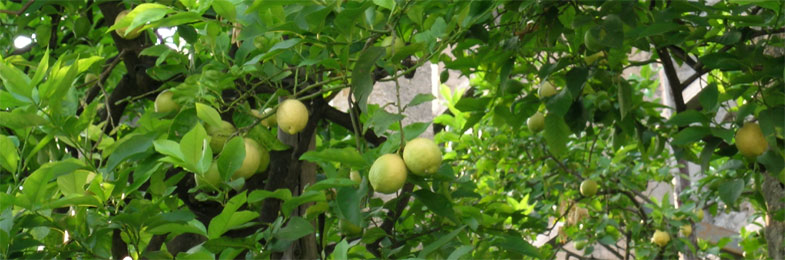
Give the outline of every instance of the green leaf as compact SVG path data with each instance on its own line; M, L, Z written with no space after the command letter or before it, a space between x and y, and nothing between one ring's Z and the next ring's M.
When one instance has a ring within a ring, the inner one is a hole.
M622 80L618 87L618 94L619 106L621 114L621 118L624 119L628 115L631 110L633 105L632 94L632 85L628 84L626 80Z
M567 82L566 83L567 88L574 98L580 96L582 89L588 78L588 69L581 67L571 69L565 76Z
M197 117L212 126L217 127L221 125L222 120L219 113L213 108L204 104L196 102L195 105Z
M394 10L396 3L394 0L373 0L373 3L381 7L391 10L391 11Z
M134 155L146 152L150 148L153 146L153 135L133 135L131 136L127 136L116 143L115 147L110 154L105 167L100 170L100 172L106 174L114 170L114 168L125 160Z
M462 112L483 111L487 108L488 103L492 100L490 97L474 98L466 97L461 99L455 104L455 108Z
M695 142L710 134L709 128L703 127L694 126L690 127L684 129L675 135L673 137L672 141L672 145L681 146L687 145Z
M440 248L452 240L462 231L467 227L464 225L458 228L443 236L442 236L437 240L425 246L418 256L418 258L427 259L429 254Z
M175 259L180 260L198 260L211 259L215 259L215 255L211 253L205 249L199 251L193 252L190 250L186 252L182 252L178 253Z
M420 93L415 96L406 106L407 107L413 107L423 103L431 101L435 99L435 97L431 94L424 93Z
M232 228L251 220L257 216L258 216L258 213L246 211L235 218L237 211L246 201L246 191L243 191L230 199L224 206L222 212L211 220L208 227L208 233L207 231L208 238L213 239L217 238ZM250 217L255 214L256 216Z
M179 161L183 162L183 154L181 153L179 144L177 142L165 139L161 139L153 141L154 148L157 152L173 158ZM182 164L178 166L183 166Z
M212 5L214 11L219 15L226 18L230 21L235 21L236 19L236 9L234 4L226 0L213 0Z
M208 141L206 132L201 124L196 124L192 129L192 130L185 134L180 142L180 150L183 155L183 160L187 169L199 174L203 174L210 168L212 161L212 152Z
M81 170L77 170L69 174L64 175L57 178L57 182L60 192L67 196L75 194L79 195L84 194L85 190L84 186L88 181L88 177L90 174L90 172Z
M18 165L19 159L19 153L13 141L7 136L0 134L0 152L0 166L8 171L12 173L16 173Z
M455 215L451 202L443 195L434 193L424 189L413 192L414 197L420 202L427 206L429 210L433 211L433 212L454 222L459 222Z
M465 245L457 248L446 258L449 260L457 260L468 253L469 253L474 249L473 246L469 245Z
M362 191L352 187L345 187L337 190L336 202L341 215L345 219L349 222L355 225L360 225L362 221L361 213L360 202L364 194L359 191Z
M104 204L95 196L77 194L73 194L53 201L48 201L44 207L50 209L60 208L74 206L78 206L83 207L87 206L96 207L100 207Z
M45 76L49 68L49 49L47 48L40 61L37 67L32 80L31 81L31 85L36 86L34 85L38 85Z
M348 187L352 187L356 185L356 183L350 179L346 178L328 178L330 179L325 179L317 182L312 185L307 187L304 191L308 191L315 190L313 191L323 190L331 188Z
M274 198L279 199L283 201L286 201L292 198L291 190L285 189L279 189L273 192L265 190L255 190L251 192L248 196L247 200L249 204L259 202L265 199L270 198Z
M136 28L144 25L147 23L151 23L159 20L174 10L164 5L155 3L144 3L137 6L125 17L112 26L110 30L127 26L126 33L130 32Z
M236 136L228 141L224 146L220 154L217 162L219 171L223 180L227 180L236 171L240 168L245 157L245 143L242 137Z
M568 112L570 110L573 99L573 97L570 90L564 89L557 94L551 98L547 101L546 105L549 114L557 115L563 118Z
M2 79L3 85L10 94L20 101L32 103L32 93L33 87L30 78L20 70L11 65L7 65L0 56L0 79Z
M671 117L666 123L677 126L685 126L690 125L694 123L699 123L703 125L707 124L711 121L707 116L699 111L695 110L686 110Z
M332 255L331 254L332 258L333 259L337 260L348 259L347 254L349 247L348 243L347 243L346 239L342 239L335 247L335 248Z
M149 227L145 231L155 235L167 234L171 234L175 235L185 233L190 233L202 235L207 236L206 231L202 230L204 227L199 228L194 226L194 225L182 223L167 223L165 224L157 225L154 227Z
M25 180L22 187L22 195L17 198L18 205L28 209L37 209L49 202L56 191L56 184L51 182L55 178L67 173L80 169L84 167L84 162L78 160L74 158L70 158L65 160L52 162L45 164L28 176Z
M711 83L700 92L699 100L703 108L703 111L707 111L714 112L718 108L719 100L718 101L719 93L716 83Z
M528 256L538 259L542 258L538 249L532 245L528 242L524 240L519 236L509 235L505 235L502 241L498 245L503 248L509 251Z
M286 201L282 204L281 209L285 217L289 217L293 210L297 207L305 203L321 201L326 201L325 193L317 191L308 191L299 196L290 199Z
M290 219L288 224L276 233L276 238L287 241L294 241L305 236L314 232L315 230L309 221L299 216L295 216Z
M391 125L395 123L404 119L404 115L390 113L382 109L376 109L367 123L364 127L364 132L370 126L378 136L384 135Z
M385 54L385 49L381 47L370 47L360 54L352 72L352 85L351 89L357 101L359 106L363 112L367 112L367 104L368 98L373 88L374 81L372 72L375 66L376 61Z
M776 147L770 147L769 150L762 155L757 157L757 161L765 166L767 171L774 176L778 176L778 173L783 173L783 169L785 169L785 159ZM784 182L785 184L785 180L780 180Z
M736 179L734 180L730 180L720 184L718 188L718 193L719 191L720 198L725 204L733 206L736 205L736 201L742 193L744 189L744 180L740 179Z
M0 126L8 127L9 128L19 130L24 129L30 127L34 127L43 125L47 123L48 121L35 113L25 112L20 109L16 109L11 112L0 112Z
M610 14L605 17L602 24L603 29L606 33L602 39L601 44L614 49L621 48L623 47L624 33L623 28L623 24L622 20L618 16L614 14Z
M305 160L313 162L326 162L328 163L337 162L356 169L361 169L368 166L367 162L363 158L361 154L353 147L346 147L342 148L329 148L316 151L308 151L300 157L300 160Z
M261 58L265 60L279 53L284 50L288 50L302 41L302 39L298 38L292 38L294 39L290 39L283 41L279 42L272 46Z
M674 31L679 29L679 25L675 23L671 22L656 22L644 27L637 27L632 33L635 37L642 38L654 35L660 35L669 32Z
M287 145L282 143L276 136L273 131L277 131L277 129L268 130L260 124L255 126L254 126L248 134L248 136L260 142L260 145L272 151L283 151L291 148Z
M568 137L571 133L569 127L561 116L554 115L549 113L546 117L545 122L544 136L548 147L550 152L554 154L557 157L562 157L567 151L567 145Z

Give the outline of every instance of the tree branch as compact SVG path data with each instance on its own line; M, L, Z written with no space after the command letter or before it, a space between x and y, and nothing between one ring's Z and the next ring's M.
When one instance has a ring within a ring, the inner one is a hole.
M0 10L0 13L3 13L11 15L17 16L25 12L35 1L36 0L28 0L30 1L26 2L24 6L20 9L16 11L6 10Z
M681 112L685 110L686 106L683 99L683 89L677 73L674 67L672 59L668 51L664 48L659 48L657 52L663 65L667 80L673 96L677 112Z
M349 130L353 129L350 115L339 110L327 104L320 109L324 111L324 117L329 120ZM385 137L376 135L371 131L367 131L364 135L364 139L368 142L376 146L381 145L386 139ZM357 129L362 129L362 126L357 125Z
M384 221L380 227L386 234L390 235L392 234L392 230L399 217L401 216L402 212L406 207L409 202L414 186L411 182L407 182L402 189L401 194L398 198L395 209L388 211L387 216ZM379 250L381 241L384 239L380 238L366 246L368 251L378 257L381 257L381 253Z

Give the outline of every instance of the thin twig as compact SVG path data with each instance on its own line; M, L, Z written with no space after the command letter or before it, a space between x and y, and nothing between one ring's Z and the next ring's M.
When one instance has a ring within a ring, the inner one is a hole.
M16 11L6 10L0 10L0 13L3 13L11 15L17 16L25 12L35 1L36 0L29 0L22 8Z

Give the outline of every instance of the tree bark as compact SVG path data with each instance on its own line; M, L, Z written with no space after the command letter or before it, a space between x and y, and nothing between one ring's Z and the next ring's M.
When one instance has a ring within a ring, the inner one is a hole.
M768 255L769 259L781 260L785 259L785 221L777 221L774 216L775 213L782 210L785 210L785 185L770 173L764 172L764 180L761 187L761 192L766 202L767 212L764 232L768 246Z
M660 58L672 96L677 113L681 113L687 109L683 96L684 85L679 78L672 59L667 48L661 48L657 50L657 52ZM690 184L690 180L682 176L685 175L689 176L688 161L684 159L679 159L677 163L684 166L679 168L679 174L675 175L676 182L674 186L674 197L677 208L683 204L680 195L684 190L689 188ZM697 259L697 256L691 251L687 250L681 254L687 260ZM693 246L697 244L696 234L692 234L690 237L690 242ZM695 229L694 223L691 223L691 229Z

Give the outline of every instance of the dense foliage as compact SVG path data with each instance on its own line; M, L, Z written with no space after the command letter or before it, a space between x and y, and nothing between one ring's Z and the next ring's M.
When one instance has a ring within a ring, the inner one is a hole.
M0 258L310 258L554 258L556 254L587 255L600 249L620 258L675 258L679 254L700 258L719 252L731 238L708 242L682 230L700 221L700 215L738 209L741 202L750 202L757 217L765 218L761 231L742 231L740 244L748 258L785 258L785 141L785 90L783 52L783 2L737 0L713 1L422 1L400 0L348 1L267 1L257 0L59 1L3 0L0 7L0 173ZM425 132L432 123L444 159L434 174L409 174L403 187L391 196L379 196L368 182L371 165L384 154L402 153L404 144ZM426 93L401 101L402 86L396 80L410 78L426 63L440 63L470 79L469 89L440 88L440 99ZM748 157L738 151L736 132L746 121L758 123L767 148ZM449 109L431 121L402 125L404 110L428 102L441 102ZM392 104L372 104L367 101L376 82L394 82L398 100ZM652 199L643 193L651 182L676 182L675 193ZM348 113L333 107L328 103L348 88L351 94ZM307 120L297 107L273 114L286 99L300 99L307 109ZM685 170L687 162L698 164L704 177L691 184ZM685 100L679 93L695 81L702 89L696 98ZM12 45L19 35L35 38L30 46L17 48ZM693 69L690 75L676 75L679 65ZM585 179L597 182L596 194L584 183ZM537 112L545 117L539 122L526 120ZM554 237L535 246L538 237ZM662 85L675 96L663 95ZM554 86L553 96L543 88Z

